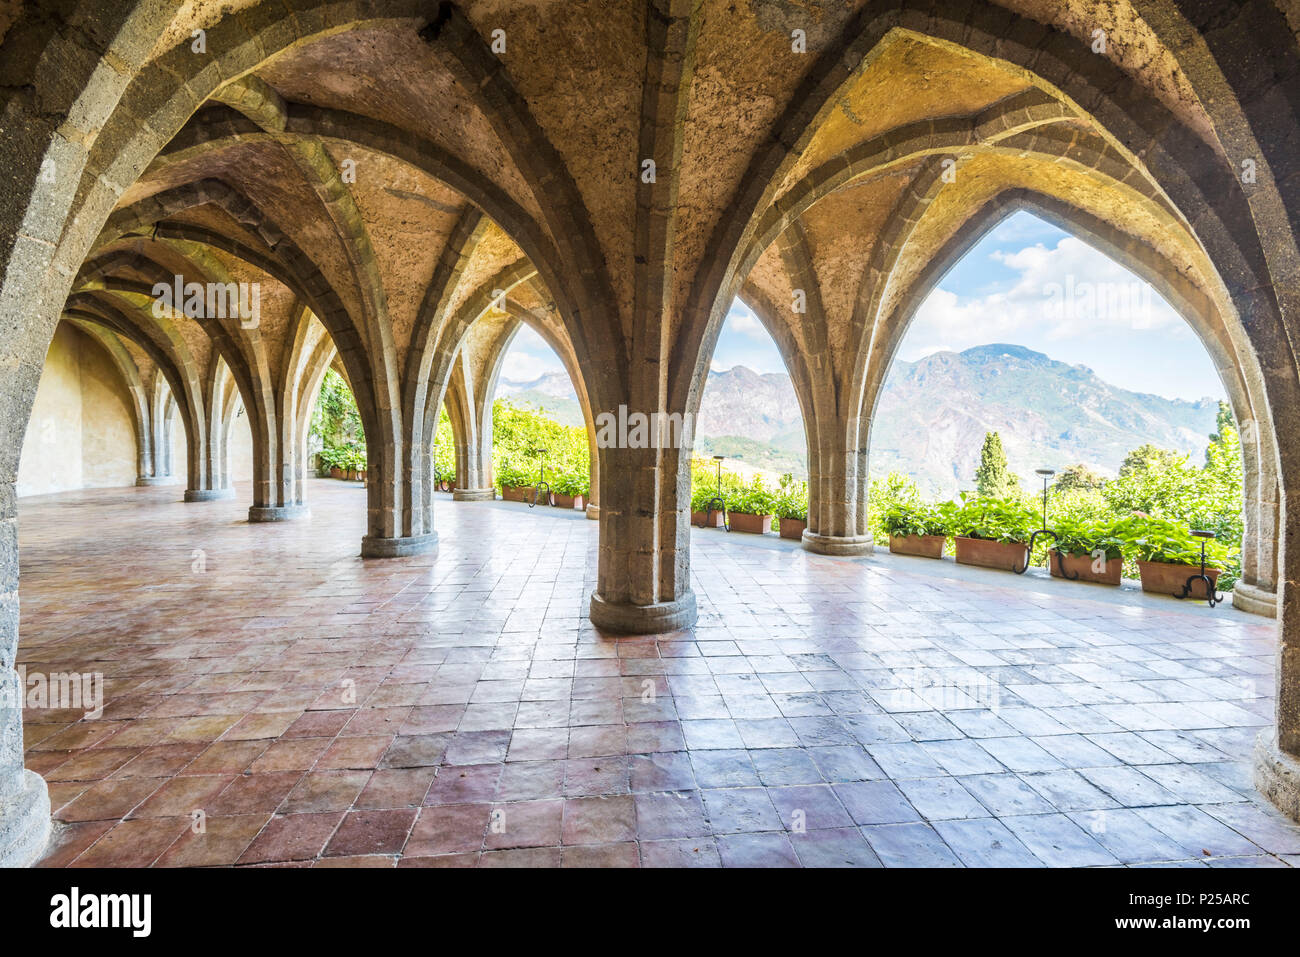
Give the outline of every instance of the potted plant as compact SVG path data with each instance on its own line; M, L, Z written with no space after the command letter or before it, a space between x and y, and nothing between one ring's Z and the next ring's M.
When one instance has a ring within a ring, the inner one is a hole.
M896 502L886 510L882 522L889 535L889 550L893 553L932 558L941 558L947 538L951 531L952 517L957 508L951 501L933 506L918 503Z
M1234 552L1220 542L1194 537L1188 527L1172 520L1153 517L1140 513L1136 514L1115 524L1115 533L1124 543L1126 553L1137 560L1143 590L1151 593L1181 595L1192 576L1200 573L1202 543L1204 543L1206 560L1205 575L1216 585L1224 564ZM1193 579L1188 597L1208 599L1204 582Z
M553 483L552 506L572 509L576 508L580 509L584 507L585 499L590 493L590 480L588 476L576 473L563 473L556 478Z
M1049 550L1049 568L1052 576L1119 586L1122 579L1124 541L1115 534L1114 523L1099 519L1087 520L1066 519L1055 521L1056 542Z
M801 540L807 525L809 501L808 487L806 482L796 483L792 474L787 474L782 477L780 485L773 497L773 510L778 519L779 536L783 538Z
M762 534L771 530L774 502L772 494L765 487L760 476L756 475L749 485L744 486L730 497L728 503L728 526L731 531Z
M342 478L341 459L342 449L334 446L325 445L318 453L319 471L334 479Z
M529 480L528 474L518 467L510 465L502 465L497 471L497 478L501 485L503 501L530 502L536 490L528 484Z
M706 487L702 485L695 485L692 490L691 506L692 510L692 524L702 527L723 527L726 522L725 512L720 510L707 511L708 504L717 494L716 487Z
M1033 511L1017 500L988 497L972 497L962 492L962 505L954 510L954 531L956 548L956 562L1013 571L1024 567L1028 559L1027 548L1028 530L1038 521Z

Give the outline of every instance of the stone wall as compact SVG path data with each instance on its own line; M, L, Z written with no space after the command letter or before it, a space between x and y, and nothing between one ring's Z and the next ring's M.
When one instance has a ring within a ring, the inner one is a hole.
M51 342L22 449L17 486L18 497L87 488L134 486L137 475L136 443L124 383L108 356L84 334L62 323ZM184 461L184 439L181 435L180 461Z

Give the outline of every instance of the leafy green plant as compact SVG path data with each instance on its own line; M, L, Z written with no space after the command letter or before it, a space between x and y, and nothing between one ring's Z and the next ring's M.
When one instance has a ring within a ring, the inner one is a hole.
M495 468L495 477L499 486L522 487L530 487L535 481L535 471L510 463L504 463Z
M740 490L727 498L728 511L758 515L772 515L775 505L775 500L772 492L767 489L760 475L756 475L748 485L742 486Z
M772 508L777 517L789 520L806 522L808 517L809 497L807 482L796 482L792 474L782 475L780 484L773 496Z
M935 505L916 504L899 502L892 505L885 511L882 522L890 537L949 535L951 531L953 510L952 503L943 503L948 509Z
M1135 514L1114 524L1113 534L1122 541L1124 553L1139 561L1199 566L1202 542L1204 541L1207 564L1222 568L1237 550L1215 540L1204 540L1191 534L1191 529L1177 521L1140 514Z
M553 493L574 497L581 496L585 498L590 496L590 479L587 475L575 473L563 473L550 482Z
M961 496L961 505L954 509L952 529L954 535L993 541L1019 544L1026 542L1032 529L1038 526L1040 520L1034 511L1017 499L976 496L963 492Z
M1091 556L1098 550L1102 550L1107 561L1123 557L1124 541L1115 532L1115 522L1102 519L1083 519L1063 518L1053 522L1052 527L1058 536L1052 546L1063 554L1071 556Z

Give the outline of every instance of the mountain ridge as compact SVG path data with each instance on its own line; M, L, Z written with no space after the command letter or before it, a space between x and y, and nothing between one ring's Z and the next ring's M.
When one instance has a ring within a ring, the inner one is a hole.
M1101 379L1087 366L1063 362L1021 345L994 342L959 351L939 351L914 361L895 360L886 379L872 422L870 465L873 476L896 470L912 476L926 495L946 497L971 486L986 431L1000 432L1012 471L1027 479L1038 466L1059 469L1080 463L1104 474L1115 474L1127 452L1148 441L1199 458L1215 425L1218 401L1208 397L1192 401L1127 390ZM723 454L746 467L774 472L806 472L806 442L801 411L788 374L761 372L739 365L709 372L696 425L696 452L704 455ZM582 425L582 416L568 376L552 371L526 383L502 379L497 392L513 402L540 409L568 425Z

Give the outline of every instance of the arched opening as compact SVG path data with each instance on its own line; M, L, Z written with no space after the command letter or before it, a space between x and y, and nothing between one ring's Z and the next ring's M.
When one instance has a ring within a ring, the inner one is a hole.
M484 389L477 425L478 441L490 443L491 478L503 498L569 509L586 509L592 502L592 477L591 418L571 375L572 359L567 364L554 346L564 344L542 326L529 323L517 315L505 315L488 347L494 354L486 355ZM459 386L464 377L456 377L452 385ZM484 336L475 341L486 344Z
M1012 204L983 220L911 290L905 329L893 331L892 365L870 402L872 477L893 476L875 500L874 533L881 545L891 541L887 512L901 501L953 501L959 492L1021 502L1041 516L1039 468L1053 470L1051 505L1064 530L1090 526L1090 534L1127 536L1125 572L1136 577L1139 560L1178 562L1177 553L1196 551L1195 530L1214 531L1223 590L1231 590L1243 572L1243 556L1259 553L1255 539L1244 541L1245 492L1257 479L1245 473L1255 467L1243 450L1230 400L1242 401L1242 389L1229 390L1199 331L1146 280L1069 230L1071 223L1058 216L1052 223ZM1140 544L1148 515L1170 540L1158 551Z
M732 305L719 331L693 430L694 440L691 467L691 511L694 524L717 526L728 513L737 513L726 527L746 531L768 531L799 539L808 518L808 434L804 408L809 399L806 383L792 379L789 364L758 310L739 297Z

